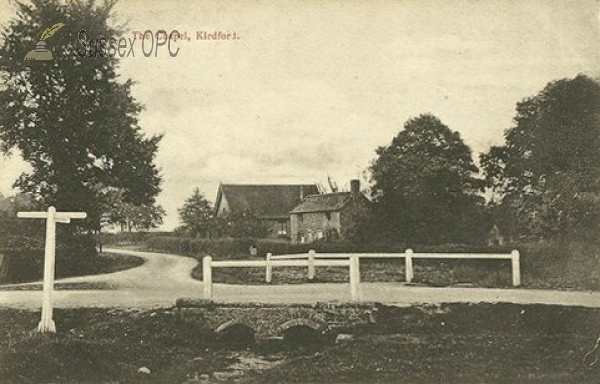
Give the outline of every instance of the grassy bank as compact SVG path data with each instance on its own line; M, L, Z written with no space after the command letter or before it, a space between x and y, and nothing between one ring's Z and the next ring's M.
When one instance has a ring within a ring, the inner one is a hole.
M65 268L57 263L56 274L56 279L71 277L111 273L129 269L142 265L145 259L129 255L103 253L88 259L77 268ZM109 287L86 284L64 284L56 283L56 289L105 289ZM41 281L42 275L40 273L33 275L24 275L29 278L20 279L11 281L11 284ZM7 289L41 289L41 286L34 285L21 288L4 287L0 284L0 290Z
M380 307L377 323L368 328L361 328L352 340L309 348L266 341L237 347L221 343L213 334L183 320L173 310L135 311L96 309L56 310L55 318L59 334L47 337L31 333L40 317L38 312L0 309L0 376L4 382L143 382L162 383L239 381L244 382L388 382L427 383L434 382L457 383L596 383L600 373L600 366L590 367L583 362L583 357L592 347L600 329L600 310L533 305L457 305L402 308Z

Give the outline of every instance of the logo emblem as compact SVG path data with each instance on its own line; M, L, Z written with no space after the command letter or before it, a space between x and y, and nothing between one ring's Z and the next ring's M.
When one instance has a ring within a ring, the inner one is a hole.
M45 40L49 39L52 36L61 28L66 25L63 23L57 23L46 29L45 29L36 45L34 50L28 52L23 60L28 61L53 61L53 56L52 52L46 49L46 44Z

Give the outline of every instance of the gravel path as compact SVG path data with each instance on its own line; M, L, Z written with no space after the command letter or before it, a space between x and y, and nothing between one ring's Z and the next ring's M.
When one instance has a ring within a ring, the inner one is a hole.
M60 290L54 292L54 305L59 308L72 307L105 307L138 308L167 307L174 305L176 299L181 297L202 298L202 283L191 278L191 271L197 264L196 259L165 254L105 248L106 252L137 256L147 260L144 264L135 268L110 274L77 277L57 280L62 283L74 283L87 282L111 285L115 290ZM362 301L374 301L401 306L421 303L480 302L506 302L522 304L536 303L600 308L600 292L585 292L518 289L448 288L412 287L396 283L362 283L361 287ZM213 297L214 301L231 302L302 303L322 301L349 301L348 284L315 283L271 286L251 286L224 284L214 284ZM36 309L41 306L42 291L0 291L0 307L6 307Z

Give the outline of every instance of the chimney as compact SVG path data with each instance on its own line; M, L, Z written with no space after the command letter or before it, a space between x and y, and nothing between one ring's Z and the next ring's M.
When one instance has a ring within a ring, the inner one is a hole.
M303 187L301 184L300 189L300 200L303 200L304 196Z
M358 199L358 198L360 194L360 180L356 179L352 179L350 182L352 198L355 200Z

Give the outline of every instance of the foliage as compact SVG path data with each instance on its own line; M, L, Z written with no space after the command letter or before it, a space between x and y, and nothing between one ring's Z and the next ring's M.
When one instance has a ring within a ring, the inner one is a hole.
M267 236L269 228L262 220L260 220L256 213L250 210L237 211L231 212L224 216L218 216L214 215L214 209L211 204L200 191L198 188L195 188L191 196L186 200L184 204L179 210L180 219L182 223L182 227L177 230L178 233L193 237L205 237L214 238L231 237L235 238L256 237L258 238Z
M42 246L44 242L45 228L44 221L40 220L26 220L15 217L19 211L27 211L36 209L35 203L25 196L19 194L15 196L0 199L0 247L33 249Z
M483 253L487 252L508 253L513 249L509 246L493 247L471 244L447 244L428 245L375 242L356 243L347 241L336 241L294 244L282 240L263 238L194 238L180 237L163 234L148 233L142 238L138 238L141 244L145 244L146 248L153 251L201 257L207 255L217 258L247 258L251 257L249 253L250 246L257 246L257 257L264 258L267 253L277 254L287 254L306 253L312 249L321 253L369 253L373 252L394 253L404 253L407 248L411 248L417 252L464 252ZM122 234L115 234L117 238Z
M260 238L266 237L269 233L269 229L268 225L265 221L260 219L256 213L250 210L245 210L241 211L230 212L224 219L226 224L225 235L236 238L243 238L247 237Z
M205 237L209 235L210 223L213 217L214 210L210 202L205 197L199 189L200 188L195 188L191 196L187 198L183 206L178 210L183 229L189 236L196 237Z
M58 278L63 277L93 273L92 269L95 264L98 255L95 247L96 243L93 238L83 235L78 236L59 236L56 252L56 274ZM8 262L8 274L2 278L4 279L3 283L7 282L11 283L32 281L39 280L43 277L44 261L44 253L43 242L35 247L30 246L26 246L6 248L0 248L0 254L4 254L7 258Z
M566 79L550 82L541 92L518 103L516 108L515 125L505 132L505 145L491 148L489 152L481 155L481 161L488 186L495 192L496 204L502 207L503 214L513 232L536 237L573 236L584 236L597 233L600 223L600 118L600 82L580 74L573 79Z
M132 81L128 80L123 83L117 80L118 62L116 58L105 57L93 58L79 56L78 32L83 29L92 37L118 35L120 31L108 24L115 1L106 1L100 5L90 2L47 0L33 0L29 3L16 3L17 16L10 21L3 32L0 47L0 75L5 88L0 91L0 104L4 105L0 118L0 150L7 153L16 148L33 168L31 172L22 174L15 184L22 192L30 194L43 206L53 205L64 211L85 211L89 215L84 227L91 229L99 229L103 207L100 191L105 187L123 188L123 201L136 205L152 205L159 190L160 174L153 162L161 136L145 137L138 124L138 116L143 107L131 96ZM46 62L23 61L23 57L34 47L44 29L58 22L67 24L48 40L48 46L54 55L54 60Z
M423 114L406 122L402 131L395 137L390 145L376 149L378 157L372 164L370 170L373 184L372 193L375 202L374 211L374 219L367 222L373 229L373 236L379 236L389 240L408 241L415 243L468 242L479 241L483 238L481 205L484 200L476 194L482 189L481 181L475 177L478 170L472 161L470 148L464 143L458 132L452 131L435 116L428 114Z
M254 239L242 238L232 239L234 238L222 238L218 239L165 236L155 236L151 235L146 238L145 245L148 250L184 255L197 256L204 256L209 255L216 258L231 257L243 258L248 256L250 246L254 244Z
M130 203L122 203L118 206L119 218L117 222L122 228L126 228L130 232L134 229L140 231L146 231L152 228L156 228L163 223L162 219L165 214L164 209L159 205L134 205Z

